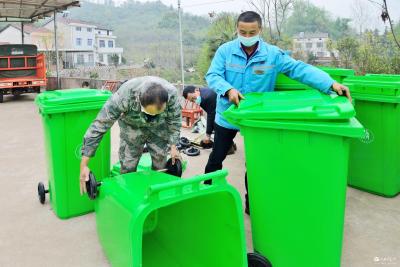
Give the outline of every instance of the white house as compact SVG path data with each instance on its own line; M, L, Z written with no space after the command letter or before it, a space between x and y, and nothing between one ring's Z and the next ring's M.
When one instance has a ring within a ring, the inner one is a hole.
M59 35L65 35L60 38L65 40L60 51L65 51L67 57L66 62L73 62L73 66L85 65L83 66L104 65L109 65L113 64L111 57L115 55L118 57L118 63L121 64L122 60L123 48L116 47L116 41L117 37L112 34L112 30L99 26L95 24L62 16L58 20ZM43 27L53 28L53 22L49 22Z
M101 64L107 65L111 65L112 63L112 57L113 55L117 55L119 59L119 63L121 63L122 58L123 48L120 48L116 47L116 41L117 37L113 35L113 34L112 30L104 28L105 27L99 27L97 28L96 29L96 40L97 52L97 56L96 60Z
M62 57L62 64L64 68L71 68L81 66L110 65L114 63L112 57L116 55L120 65L122 61L123 48L116 47L116 41L117 37L113 35L112 30L95 24L79 20L69 18L67 12L61 16L57 18L57 33L58 49ZM37 27L27 24L24 27L24 40L26 44L33 44L37 45L39 51L54 51L54 29L53 18L44 24L43 27ZM10 24L0 31L0 43L21 43L21 30L18 25Z
M306 33L302 32L297 34L293 38L293 52L304 52L313 54L317 59L322 60L326 59L327 60L331 58L331 53L327 47L329 39L329 33ZM335 57L337 52L334 51Z
M74 20L63 16L64 17L57 18L58 49L63 54L63 64L65 68L70 68L80 66L95 66L95 55L96 53L94 45L95 39L95 31L96 25L78 20ZM54 32L53 18L51 20L44 24L44 27Z

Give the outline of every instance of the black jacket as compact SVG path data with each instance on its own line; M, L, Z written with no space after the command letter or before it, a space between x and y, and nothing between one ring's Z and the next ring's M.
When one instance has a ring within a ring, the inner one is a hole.
M216 110L217 95L212 89L206 88L200 88L201 103L200 105L203 110L207 113L207 124L206 133L210 135L211 135L214 129L214 125Z

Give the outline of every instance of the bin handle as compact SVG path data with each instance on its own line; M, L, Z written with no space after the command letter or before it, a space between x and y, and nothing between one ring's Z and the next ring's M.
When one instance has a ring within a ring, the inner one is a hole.
M324 114L329 113L335 113L340 114L340 108L337 106L320 106L316 105L318 106L313 106L312 109L314 111L316 111Z
M220 170L215 172L209 173L202 175L198 175L191 178L183 179L176 180L165 183L153 185L149 187L146 198L148 201L159 200L164 200L170 198L174 198L180 196L192 194L206 189L213 188L220 185L226 184L226 177L228 174L227 170ZM201 188L201 183L207 180L212 180L212 185L202 186Z

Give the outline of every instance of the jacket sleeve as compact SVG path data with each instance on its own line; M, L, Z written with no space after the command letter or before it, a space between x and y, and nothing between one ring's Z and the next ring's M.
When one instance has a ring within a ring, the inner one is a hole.
M117 92L110 97L98 114L96 118L85 133L81 153L83 156L92 157L94 156L104 134L111 128L114 123L120 116L124 112L128 111L128 97L124 97L127 90L121 90L121 88Z
M209 69L205 77L209 87L213 90L219 95L225 95L228 90L233 88L233 86L225 80L225 74L226 68L225 64L226 58L225 50L223 46L222 46L218 48L212 61Z
M167 114L166 123L168 128L169 138L169 144L171 145L175 145L178 143L180 135L180 129L182 125L181 118L181 107L177 93L173 93L175 94L172 94L168 102L167 109Z
M295 80L328 94L330 91L331 87L335 81L325 72L315 67L305 63L301 61L298 61L287 55L283 51L279 50L277 64L279 72L286 74L289 77Z

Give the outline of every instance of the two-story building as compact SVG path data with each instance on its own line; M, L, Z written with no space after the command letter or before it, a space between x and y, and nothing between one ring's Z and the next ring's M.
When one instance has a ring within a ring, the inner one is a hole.
M329 34L327 33L306 33L302 32L297 34L293 38L293 52L298 53L305 52L303 53L311 54L315 56L317 61L321 61L321 63L325 61L331 61L331 51L328 50ZM337 52L333 51L335 57L337 56Z
M111 65L116 63L121 64L122 60L123 48L117 47L116 42L117 37L113 34L112 30L89 22L69 18L67 13L57 18L57 35L58 49L62 59L62 64L64 68L72 68L82 66ZM24 27L24 42L27 44L34 44L38 46L38 51L55 51L54 44L54 28L53 19L49 19L42 27L37 27L27 24ZM9 43L22 43L21 28L15 24L10 24L0 32L0 42Z
M96 25L91 23L64 17L57 18L57 33L59 50L63 56L63 64L65 68L70 68L78 66L95 66L95 40L96 36L95 33ZM54 31L53 20L51 20L42 25L49 30Z
M103 27L99 27L97 28L96 29L96 39L97 53L97 57L96 59L99 64L109 65L113 64L113 55L117 55L119 64L121 64L123 49L124 48L120 48L116 47L116 36L114 36L112 30Z

